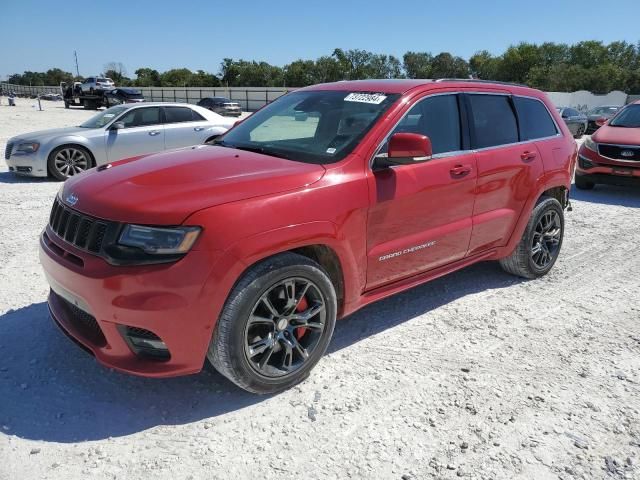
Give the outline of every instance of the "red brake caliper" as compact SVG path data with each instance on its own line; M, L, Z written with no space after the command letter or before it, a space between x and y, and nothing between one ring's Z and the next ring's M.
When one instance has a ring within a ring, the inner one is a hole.
M301 312L307 309L309 305L305 297L303 297L299 302L296 308L296 312ZM306 332L306 328L302 327L297 327L295 335L298 340L302 337L303 337Z

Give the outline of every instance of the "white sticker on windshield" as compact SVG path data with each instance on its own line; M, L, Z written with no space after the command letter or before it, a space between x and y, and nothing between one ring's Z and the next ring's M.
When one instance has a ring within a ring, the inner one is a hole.
M344 101L364 103L375 104L379 104L383 102L387 97L380 93L351 93L345 97Z
M111 118L115 116L115 114L104 114L104 118Z
M336 152L336 148L327 148L326 153L329 154L334 154Z

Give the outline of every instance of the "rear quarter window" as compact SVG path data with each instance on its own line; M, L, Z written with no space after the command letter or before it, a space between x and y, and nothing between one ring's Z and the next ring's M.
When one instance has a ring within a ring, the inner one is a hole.
M531 140L554 136L558 133L556 126L547 109L541 101L528 98L514 97L514 101L518 115L519 122L520 126L521 140Z
M485 148L508 144L517 143L519 140L517 123L515 115L510 103L509 97L505 95L494 95L470 94L468 98L471 106L471 121L473 129L472 140L474 148Z

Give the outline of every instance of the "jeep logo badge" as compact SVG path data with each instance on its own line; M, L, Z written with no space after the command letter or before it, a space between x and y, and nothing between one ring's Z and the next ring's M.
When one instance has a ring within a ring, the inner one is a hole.
M78 201L78 197L73 193L71 193L66 197L65 201L71 206L74 206L77 202Z
M624 150L621 152L621 156L626 157L633 157L634 155L634 151L630 150Z

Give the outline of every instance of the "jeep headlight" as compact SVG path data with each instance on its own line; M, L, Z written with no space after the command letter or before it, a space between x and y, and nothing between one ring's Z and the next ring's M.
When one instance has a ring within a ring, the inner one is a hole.
M597 143L592 140L591 137L585 137L584 144L583 142L584 147L595 152L597 152Z
M139 248L149 254L186 254L191 248L200 234L201 227L152 227L130 224L125 226L120 235L118 242L120 245Z
M36 152L39 148L40 144L36 142L23 142L19 144L18 144L15 151L17 152L26 153L32 153Z

